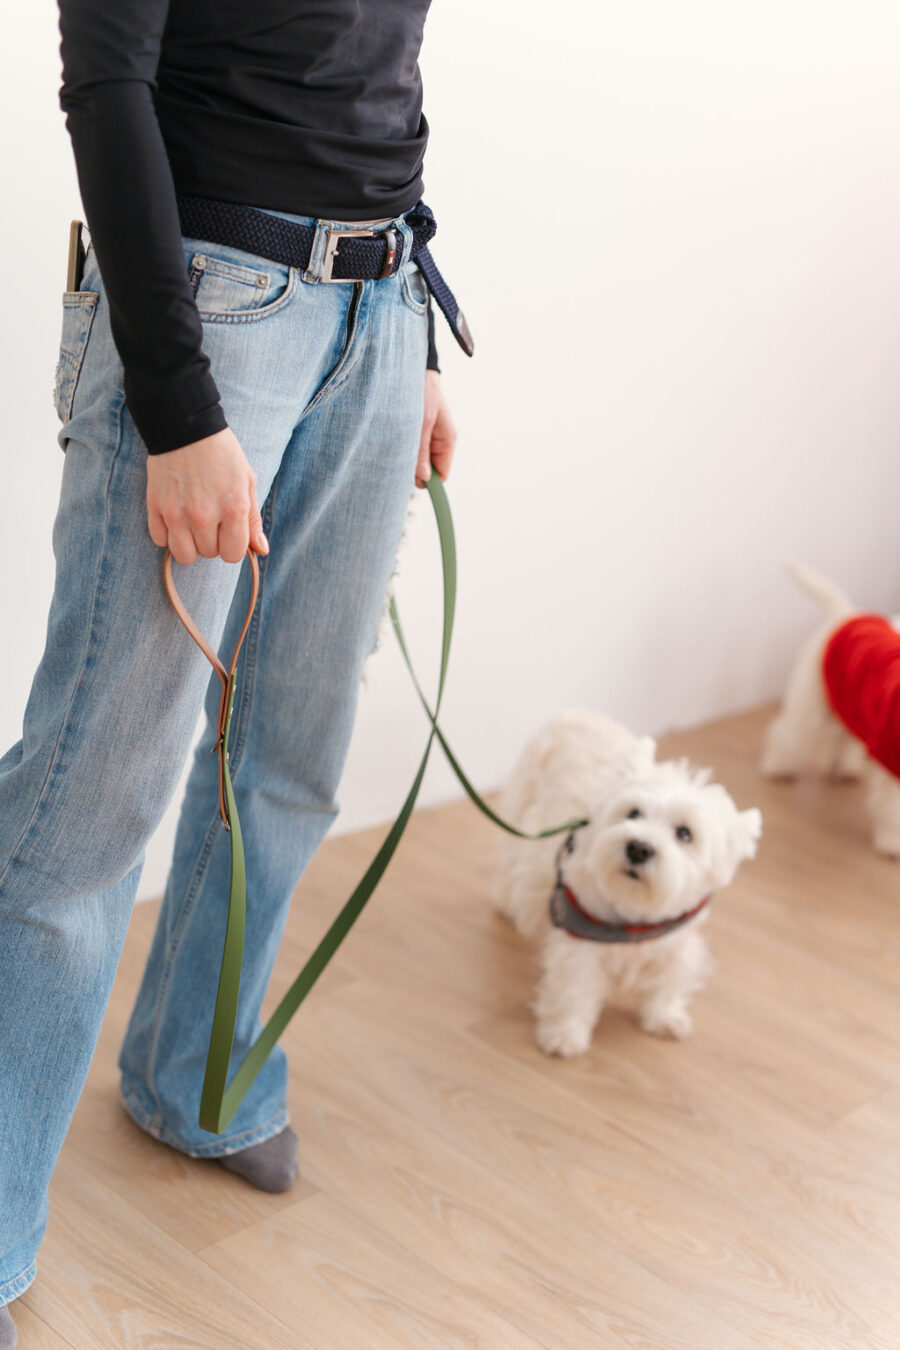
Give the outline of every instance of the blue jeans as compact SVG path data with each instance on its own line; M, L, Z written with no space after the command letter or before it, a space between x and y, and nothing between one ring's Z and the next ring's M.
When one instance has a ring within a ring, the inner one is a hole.
M88 1071L118 963L148 840L177 787L201 713L205 732L193 756L159 921L120 1057L122 1098L129 1113L145 1130L191 1156L223 1156L279 1133L287 1123L285 1053L277 1046L224 1135L210 1135L196 1124L222 945L230 853L218 810L215 732L220 683L177 619L164 590L161 549L149 537L146 520L146 451L124 400L123 369L111 336L107 298L92 247L79 292L66 293L55 398L65 459L53 537L56 573L44 650L26 703L22 737L0 760L0 1305L20 1296L36 1276L36 1254L46 1226L48 1184ZM392 278L359 284L319 284L327 223L275 210L277 216L318 225L313 253L306 271L201 239L182 240L212 366L227 418L256 474L270 554L259 558L260 596L239 660L229 757L247 856L249 912L234 1065L261 1029L259 1013L295 885L339 810L336 793L354 722L362 667L374 645L411 497L423 410L427 330L425 281L410 257L411 229L401 217L393 221L404 240L402 266ZM249 603L250 565L200 558L172 570L187 608L228 665Z

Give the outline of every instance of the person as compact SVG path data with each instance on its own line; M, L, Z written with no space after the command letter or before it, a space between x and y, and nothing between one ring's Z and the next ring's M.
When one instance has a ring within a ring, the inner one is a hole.
M90 239L79 284L64 294L62 337L54 390L64 464L52 537L56 568L46 639L24 711L22 736L0 763L0 1348L16 1344L9 1304L30 1287L48 1217L47 1187L91 1062L144 859L144 848L180 781L200 714L207 720L192 758L158 924L119 1058L122 1104L139 1127L187 1155L220 1160L262 1189L284 1190L297 1176L296 1137L288 1122L286 1057L277 1045L225 1132L213 1136L196 1123L229 893L229 842L219 815L214 744L220 687L203 655L183 630L163 587L163 549L171 549L178 589L191 616L228 663L249 606L251 548L259 560L260 594L239 660L229 753L251 887L234 1065L260 1031L259 1011L295 885L338 812L336 791L353 726L362 666L376 642L408 508L432 470L447 478L457 437L440 381L429 286L412 256L428 131L418 61L429 0L278 0L198 6L184 0L59 0L61 92ZM310 240L306 263L281 261L242 233L225 241L203 221L263 219L260 236ZM342 242L381 248L383 272L336 285Z

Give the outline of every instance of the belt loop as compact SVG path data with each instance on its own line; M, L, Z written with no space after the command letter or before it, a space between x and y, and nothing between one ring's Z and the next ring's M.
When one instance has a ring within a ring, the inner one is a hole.
M334 228L335 222L318 218L315 223L315 233L306 269L302 273L302 281L315 284L321 280L329 229Z
M412 228L402 215L393 222L397 229L401 238L400 258L394 272L395 276L411 259L414 240Z

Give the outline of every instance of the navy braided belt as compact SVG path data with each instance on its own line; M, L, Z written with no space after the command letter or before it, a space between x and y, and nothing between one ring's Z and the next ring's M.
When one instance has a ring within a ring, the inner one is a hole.
M182 235L243 249L282 264L307 269L317 229L247 205L176 192ZM347 282L384 279L394 274L401 265L402 248L398 248L397 231L390 227L374 230L367 227L357 230L329 230L321 282ZM471 357L475 346L463 313L430 254L428 243L438 229L433 213L422 200L403 217L412 229L411 254L461 348Z

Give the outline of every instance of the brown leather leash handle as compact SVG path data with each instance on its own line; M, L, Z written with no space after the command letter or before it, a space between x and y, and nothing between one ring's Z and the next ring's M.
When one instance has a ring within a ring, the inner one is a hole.
M259 588L259 567L255 551L248 547L247 551L252 571L251 597L246 617L235 647L230 666L227 670L219 657L190 616L176 589L172 573L172 555L168 546L165 551L163 571L165 587L170 601L176 613L189 635L205 655L222 683L222 692L217 723L217 742L212 748L214 752L221 749L229 712L229 697L233 700L235 672L238 656L249 626L257 600ZM225 829L230 829L224 787L223 756L220 752L219 763L219 809Z

